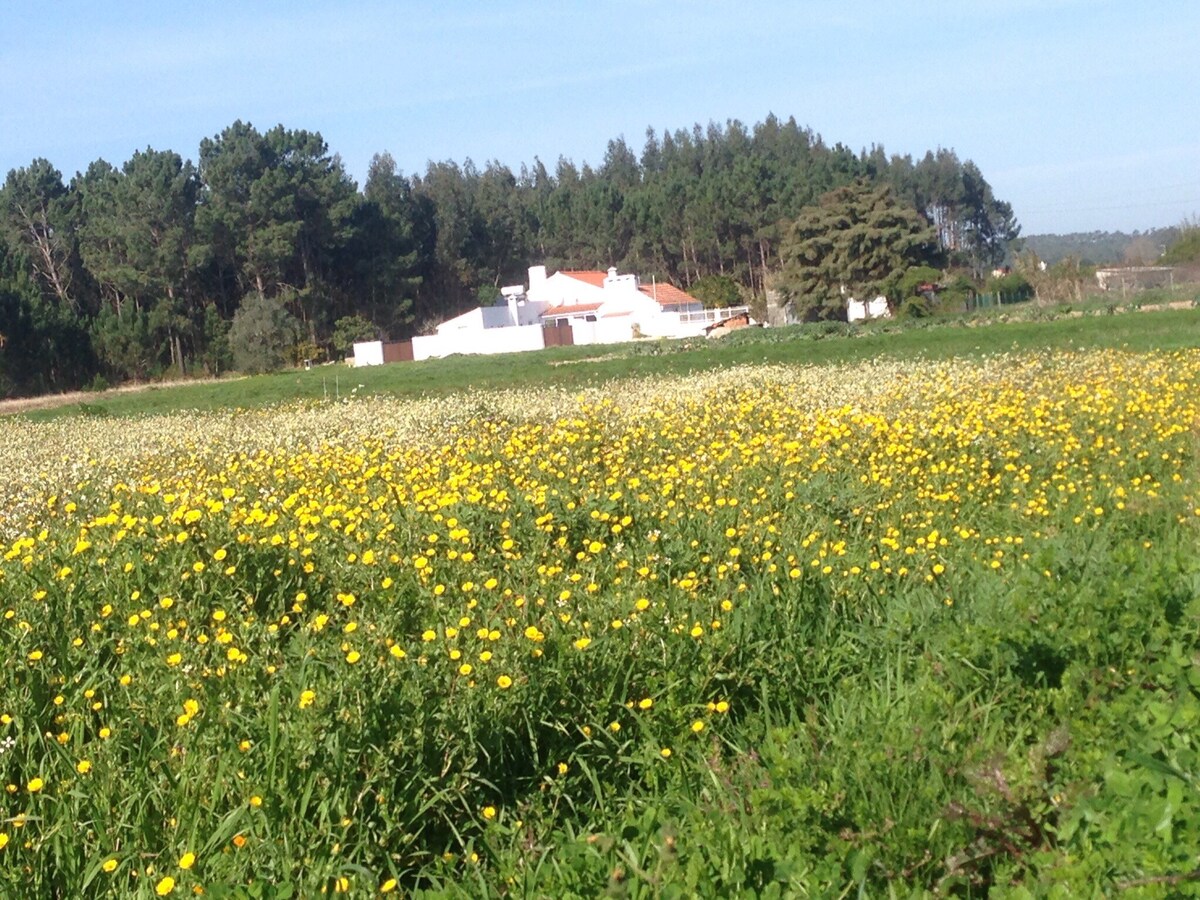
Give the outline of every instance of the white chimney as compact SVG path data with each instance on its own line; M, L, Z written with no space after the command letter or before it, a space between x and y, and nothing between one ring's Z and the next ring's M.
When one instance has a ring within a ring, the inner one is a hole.
M530 266L528 270L529 285L531 289L544 283L547 279L547 273L545 265Z

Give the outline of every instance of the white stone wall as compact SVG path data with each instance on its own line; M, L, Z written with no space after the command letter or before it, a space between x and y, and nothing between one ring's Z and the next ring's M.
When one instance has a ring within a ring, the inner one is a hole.
M353 344L354 353L353 358L355 367L378 365L383 365L383 341L372 341L370 342L357 342Z
M415 361L448 356L454 354L491 354L537 350L545 347L541 324L535 325L482 329L464 329L427 336L413 337L413 356Z
M620 316L608 319L599 319L593 323L577 319L572 322L572 329L573 341L575 345L584 345L626 342L633 339L633 319L628 316Z

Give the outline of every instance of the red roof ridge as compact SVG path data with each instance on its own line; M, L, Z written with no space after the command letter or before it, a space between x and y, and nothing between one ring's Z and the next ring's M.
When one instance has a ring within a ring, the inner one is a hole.
M699 300L680 289L666 282L655 282L651 284L639 282L638 288L641 293L657 301L660 306L679 306L691 304L701 304ZM555 274L561 274L596 287L603 287L608 276L606 272L595 270L574 270L564 269Z
M696 303L700 303L700 301L673 285L664 282L651 285L640 284L640 291L658 302L660 306L676 306Z
M607 273L595 270L559 270L558 274L560 274L583 281L594 286L603 287L604 280L607 278Z
M561 305L549 307L541 313L541 317L552 317L560 315L594 311L603 305L602 301Z

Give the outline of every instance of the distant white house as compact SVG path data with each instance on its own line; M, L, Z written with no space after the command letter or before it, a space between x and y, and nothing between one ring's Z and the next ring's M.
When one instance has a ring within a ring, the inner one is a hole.
M700 301L670 284L643 283L633 274L619 274L616 267L603 271L560 271L548 276L545 265L528 269L529 284L502 288L499 300L492 306L478 307L437 325L436 334L412 339L412 358L416 360L459 354L490 354L540 349L551 344L595 344L628 341L641 338L678 338L703 335L709 325L748 312L747 306L707 310ZM381 363L380 351L366 345L355 345L355 366Z
M1131 289L1143 289L1157 287L1174 287L1174 268L1167 266L1127 266L1123 267L1097 269L1095 275L1099 288L1105 291L1119 289L1124 293Z
M862 301L851 298L847 301L847 318L849 322L854 322L877 318L891 318L891 313L886 296L880 295L869 301Z

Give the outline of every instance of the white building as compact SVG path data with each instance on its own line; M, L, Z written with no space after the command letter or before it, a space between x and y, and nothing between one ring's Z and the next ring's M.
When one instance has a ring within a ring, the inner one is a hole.
M849 322L878 318L891 318L891 313L886 296L880 295L869 301L860 301L852 298L847 301L847 318Z
M563 343L582 344L623 342L640 338L677 338L702 335L708 325L747 311L747 307L705 309L700 301L669 284L643 283L633 274L619 274L616 268L602 271L560 271L548 276L544 265L529 268L529 286L518 285L502 288L500 300L494 306L478 307L438 325L435 335L413 338L413 358L417 360L460 353L498 353L540 349L546 345L545 329L556 325L555 334L568 327L571 335Z

